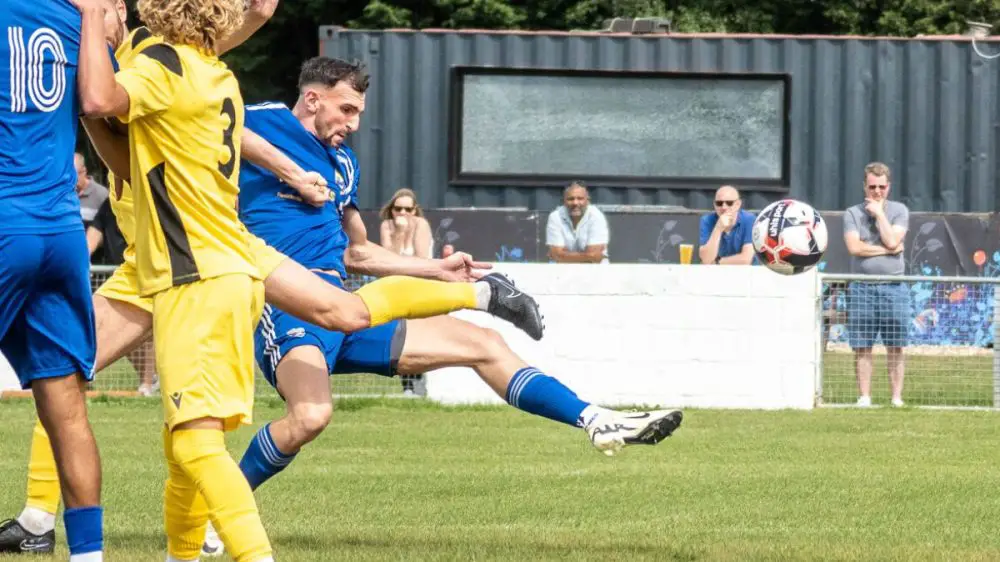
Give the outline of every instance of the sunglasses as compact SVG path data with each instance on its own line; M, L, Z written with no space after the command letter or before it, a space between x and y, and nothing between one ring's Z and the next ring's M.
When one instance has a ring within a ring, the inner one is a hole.
M715 200L714 203L716 207L723 207L721 206L732 207L738 201L736 200Z
M888 185L877 185L873 184L871 185L867 185L868 190L880 190L884 191L888 189Z
M412 212L414 211L414 207L410 206L409 207L399 206L393 206L393 210L397 212Z

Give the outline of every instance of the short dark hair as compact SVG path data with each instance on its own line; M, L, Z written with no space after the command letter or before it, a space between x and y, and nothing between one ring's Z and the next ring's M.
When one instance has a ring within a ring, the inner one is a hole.
M346 81L359 93L365 93L369 85L369 75L362 62L350 62L345 60L321 56L317 56L307 60L303 64L300 72L298 85L300 90L310 84L321 84L328 87L334 87L338 82Z

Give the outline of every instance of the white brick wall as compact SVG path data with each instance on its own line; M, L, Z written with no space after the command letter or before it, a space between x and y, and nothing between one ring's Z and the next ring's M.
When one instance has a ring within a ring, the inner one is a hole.
M786 278L760 267L622 264L613 265L497 264L497 268L509 274L520 287L537 297L546 320L546 337L536 343L511 325L478 312L460 312L455 315L502 332L510 346L530 364L563 381L584 399L603 404L638 404L717 408L812 408L814 403L818 330L816 271ZM427 373L428 396L443 403L503 403L470 369L454 368Z

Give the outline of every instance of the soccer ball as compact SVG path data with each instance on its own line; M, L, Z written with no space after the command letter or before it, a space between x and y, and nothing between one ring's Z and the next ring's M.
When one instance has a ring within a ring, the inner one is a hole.
M827 247L828 234L825 222L817 211L808 204L792 199L783 199L769 205L759 213L754 222L752 232L752 241L755 253L760 261L772 271L785 275L791 275L808 271L820 261Z

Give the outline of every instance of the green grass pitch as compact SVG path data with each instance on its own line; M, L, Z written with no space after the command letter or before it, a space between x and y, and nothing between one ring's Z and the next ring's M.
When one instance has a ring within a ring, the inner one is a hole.
M331 427L284 471L256 494L279 561L380 560L652 560L656 561L857 560L1000 560L996 523L1000 515L998 413L907 409L829 409L773 412L689 410L680 431L656 447L633 447L610 459L593 450L582 431L502 407L443 408L419 400L340 400ZM94 399L89 408L103 458L108 561L161 562L164 558L161 494L165 474L160 447L160 404L155 399ZM5 478L0 490L0 516L14 515L22 507L27 454L34 414L30 400L1 401L0 464ZM265 397L257 402L255 426L282 414L281 402ZM229 436L230 451L238 459L256 428L245 428ZM60 548L54 558L35 557L31 560L66 560L65 535L59 523Z

